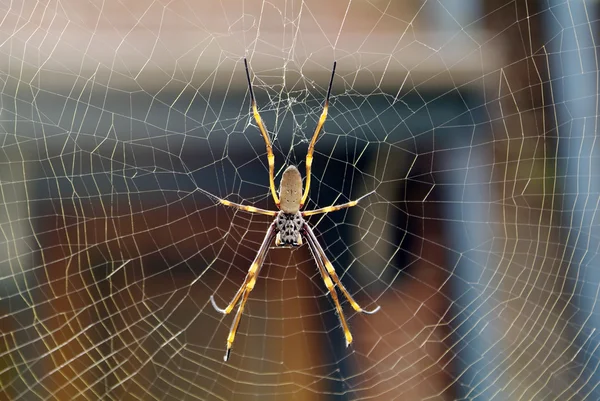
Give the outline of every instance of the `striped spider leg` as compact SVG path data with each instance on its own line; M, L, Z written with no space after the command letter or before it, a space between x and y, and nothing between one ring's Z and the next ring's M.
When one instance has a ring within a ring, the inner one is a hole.
M305 221L303 225L304 234L307 239L310 248L318 267L323 280L335 304L339 319L345 335L347 348L352 343L353 339L347 323L335 289L331 279L332 279L356 312L368 314L373 314L380 310L380 305L372 310L366 310L360 307L347 290L339 278L333 266L326 256L324 251L317 239L311 227Z
M238 327L248 298L256 283L258 275L266 257L270 244L274 239L276 247L297 247L303 245L303 237L307 242L324 283L334 302L345 337L347 346L351 344L353 339L338 298L336 286L356 312L371 314L381 309L366 310L360 307L342 283L311 228L303 218L311 215L324 214L356 206L359 202L375 192L370 192L355 200L346 203L313 210L301 211L308 198L310 186L311 169L315 144L326 119L336 64L334 63L325 102L322 113L309 145L305 163L306 169L306 182L303 189L302 177L297 167L292 165L288 166L282 176L278 193L276 189L274 175L274 156L271 143L267 131L258 111L252 87L247 61L244 59L253 115L257 125L265 142L269 169L269 185L271 194L279 210L273 211L236 203L217 197L203 190L200 190L223 205L247 212L276 217L269 227L255 258L250 267L244 281L229 304L224 308L218 307L212 294L210 300L215 310L226 315L232 312L238 302L239 305L227 338L226 345L225 362L229 359Z

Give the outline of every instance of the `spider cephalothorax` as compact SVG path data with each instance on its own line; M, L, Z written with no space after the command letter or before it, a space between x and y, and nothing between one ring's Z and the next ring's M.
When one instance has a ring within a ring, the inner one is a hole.
M259 271L264 262L268 248L275 237L275 246L301 246L305 237L326 287L334 302L345 335L347 347L353 340L340 303L335 286L342 292L355 311L365 313L375 313L380 307L370 311L361 308L343 285L311 228L303 218L315 214L327 213L357 205L359 201L373 193L368 193L356 200L339 205L306 211L301 211L307 200L311 181L311 169L315 143L326 119L336 64L335 61L323 110L309 146L305 162L306 172L306 183L303 191L301 174L295 166L288 166L282 176L278 195L275 188L274 171L274 156L270 140L257 108L253 92L247 62L244 58L253 115L265 142L269 169L269 182L271 194L279 211L272 211L235 203L212 196L224 205L234 207L241 210L275 217L269 228L254 260L249 269L243 284L239 288L231 302L223 309L217 306L213 296L209 297L215 310L228 315L239 301L239 306L228 336L226 352L224 360L228 360L245 304L256 283Z
M300 212L293 214L288 214L280 210L275 220L275 227L277 232L275 242L276 246L298 246L303 245L301 231L304 220L302 217Z

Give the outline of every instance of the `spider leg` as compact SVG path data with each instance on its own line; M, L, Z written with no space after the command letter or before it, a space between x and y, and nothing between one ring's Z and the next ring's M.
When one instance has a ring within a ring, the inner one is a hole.
M273 217L277 216L278 212L276 211L271 211L264 209L259 208L249 205L243 205L236 203L220 198L213 194L198 187L197 186L196 191L200 192L217 202L223 205L230 207L236 208L250 213L254 213L271 216Z
M228 361L235 337L248 296L255 286L258 274L264 262L270 244L274 236L275 230L275 223L272 223L268 230L254 260L249 269L245 279L231 302L223 309L217 306L213 296L211 295L210 299L213 306L219 313L228 314L233 310L241 296L241 301L238 308L227 339L227 344L226 353L224 357L224 361Z
M311 215L327 213L339 210L356 206L360 201L373 194L375 190L364 195L357 199L343 204L330 206L314 210L304 211L302 213L303 216L311 216Z
M305 165L306 171L306 179L305 188L301 199L300 208L305 204L308 197L310 187L311 179L311 169L313 158L314 149L316 142L318 136L322 128L327 117L329 104L329 100L330 96L335 73L336 66L336 62L334 62L330 81L327 94L322 113L320 117L312 138L308 148Z
M227 340L227 345L226 352L223 359L226 363L230 356L232 348L236 333L240 323L242 314L246 303L250 293L251 289L247 289L244 294L240 303L230 330Z
M255 207L254 206L238 204L224 199L219 199L220 203L226 206L232 207L246 212L259 214L266 215L274 217L279 213L276 211L272 211Z
M380 310L380 306L378 306L372 310L368 310L361 308L347 290L339 278L333 266L326 256L324 251L311 228L305 221L304 224L304 229L308 238L312 241L320 258L325 266L328 273L338 287L347 299L355 311L358 312L368 314L373 314Z
M251 100L251 104L253 115L265 142L267 154L269 170L269 178L271 194L278 208L279 208L280 202L276 190L274 178L274 155L269 137L266 128L258 111L252 87L248 65L246 58L244 59L245 68L248 84Z
M330 295L334 301L340 323L343 329L346 341L346 348L353 342L353 338L344 315L343 310L340 304L336 290L332 281L328 274L314 242L312 238L307 236L307 242L315 260L324 283L328 290Z

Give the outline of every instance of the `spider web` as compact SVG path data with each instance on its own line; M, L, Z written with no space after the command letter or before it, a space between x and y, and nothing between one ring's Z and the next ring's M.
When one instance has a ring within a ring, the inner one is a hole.
M0 3L1 160L0 169L2 251L0 269L0 398L8 400L417 399L598 399L598 234L597 65L595 50L597 3L580 1L283 1L214 1L94 2L45 0ZM355 342L347 349L334 306L308 248L270 249L241 321L229 362L222 362L232 318L214 311L208 297L225 306L237 291L261 243L271 219L220 206L207 194L272 210L265 147L250 110L242 58L248 57L258 106L274 145L277 183L286 165L297 165L304 175L304 158L323 105L333 61L337 66L328 118L316 145L308 209L347 202L375 189L376 193L355 207L307 219L343 282L363 308L382 307L376 315L357 315L340 294Z

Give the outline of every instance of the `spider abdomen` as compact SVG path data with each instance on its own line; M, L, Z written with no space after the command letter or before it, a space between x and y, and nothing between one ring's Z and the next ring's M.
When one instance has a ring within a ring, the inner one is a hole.
M286 168L283 174L280 184L280 209L287 214L295 215L300 209L302 194L302 177L296 166L291 165Z
M275 226L277 231L276 246L297 246L302 245L301 229L304 221L300 212L298 212L291 214L280 211L275 220Z

